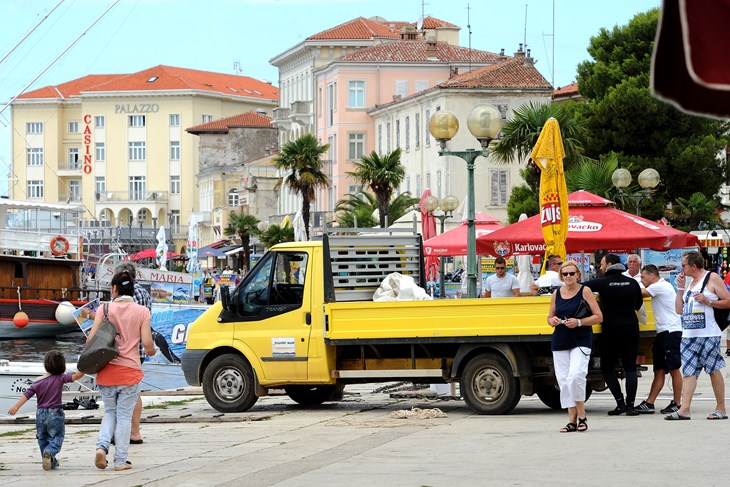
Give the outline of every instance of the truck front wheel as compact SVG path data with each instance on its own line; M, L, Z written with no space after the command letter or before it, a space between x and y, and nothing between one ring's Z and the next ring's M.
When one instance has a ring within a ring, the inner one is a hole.
M205 370L203 376L203 392L209 404L218 411L225 413L242 412L251 408L256 402L254 373L250 365L242 358L234 354L224 354L212 360Z
M283 388L287 395L294 401L303 406L316 406L328 401L337 401L342 399L343 386L329 386L321 385L319 386L291 386Z
M461 391L467 405L477 413L488 415L496 415L509 413L518 403L520 399L520 390L518 378L514 376L512 369L504 359L494 354L482 354L471 359L465 367L461 381Z
M536 393L540 400L547 406L553 409L558 410L563 409L560 400L560 389L556 384L539 388ZM592 391L589 385L587 384L585 400L586 401L590 398Z

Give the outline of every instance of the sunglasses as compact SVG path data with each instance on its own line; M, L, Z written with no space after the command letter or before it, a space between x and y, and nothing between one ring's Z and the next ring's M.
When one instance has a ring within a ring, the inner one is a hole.
M569 271L571 272L564 272L563 271L562 276L574 276L578 273L574 271Z
M505 267L495 267L495 270L504 270L507 268Z
M554 262L551 264L549 265L558 265L558 266L563 264L563 262Z

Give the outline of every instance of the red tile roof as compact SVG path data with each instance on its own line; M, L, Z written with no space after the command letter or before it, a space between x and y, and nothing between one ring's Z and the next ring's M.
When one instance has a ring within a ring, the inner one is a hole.
M187 132L192 133L214 132L221 133L227 133L230 128L257 128L261 127L266 128L273 128L270 117L254 112L247 112L241 114L216 120L186 129Z
M466 62L471 61L477 63L496 63L501 59L498 54L456 46L441 41L435 42L435 49L429 50L429 42L422 40L405 40L392 42L363 49L351 54L339 58L338 62L410 62L415 63L424 62Z
M20 98L59 98L58 89L63 97L78 95L82 92L148 91L192 90L213 92L221 94L266 100L277 101L279 96L279 89L271 84L249 77L203 71L159 65L136 73L120 75L91 75L56 86L49 86L23 94Z
M341 24L308 37L307 40L352 39L394 38L400 38L400 33L395 29L391 30L390 25L376 20L359 17Z
M482 67L456 76L437 85L441 88L514 88L553 89L550 84L531 63L525 64L521 58L512 58L498 64Z
M455 29L460 30L460 27L454 24L435 18L436 17L426 16L423 21L423 29L451 28Z
M578 87L578 82L573 82L563 87L559 87L554 91L553 96L566 96L577 95L579 94Z

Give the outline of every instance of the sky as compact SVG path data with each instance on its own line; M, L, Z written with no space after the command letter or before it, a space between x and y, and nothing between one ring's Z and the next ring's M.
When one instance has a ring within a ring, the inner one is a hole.
M0 166L0 194L5 194L11 162L10 108L4 106L18 94L45 86L58 84L90 74L124 74L143 70L160 64L225 73L237 73L278 84L278 72L268 61L312 35L357 17L379 16L391 20L416 22L423 13L460 26L460 45L486 51L514 54L520 43L527 43L539 71L557 88L575 81L577 64L589 58L587 48L591 38L603 28L611 29L616 25L625 25L636 14L660 6L659 0L233 0L0 0L0 16L4 27L0 30L0 111Z

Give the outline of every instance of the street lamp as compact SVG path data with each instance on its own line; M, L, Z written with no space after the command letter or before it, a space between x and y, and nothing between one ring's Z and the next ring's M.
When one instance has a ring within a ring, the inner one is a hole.
M475 106L467 118L467 126L470 132L481 144L481 150L473 149L467 149L463 151L452 151L446 150L446 142L452 139L458 131L459 123L455 115L446 111L438 111L431 118L429 122L429 132L440 144L439 156L455 156L465 160L467 167L467 196L468 200L467 209L467 297L472 298L477 297L477 269L475 215L474 164L475 159L479 156L488 157L488 145L500 132L502 128L502 117L498 109L491 105L483 104Z
M638 176L638 182L642 190L635 193L629 193L624 191L630 184L632 180L632 176L628 170L624 168L618 168L613 172L611 177L613 185L618 189L619 197L631 199L636 203L636 212L637 216L641 216L640 206L640 202L651 197L651 191L659 184L660 180L659 174L655 169L651 168L644 169Z
M445 220L453 215L453 211L458 207L459 201L454 195L448 195L440 201L435 196L428 196L424 202L424 208L429 212L431 216L439 220L440 224L440 233L444 234L444 226ZM439 298L445 298L444 265L444 258L442 255L439 259ZM433 212L438 209L442 209L442 213L437 215Z

